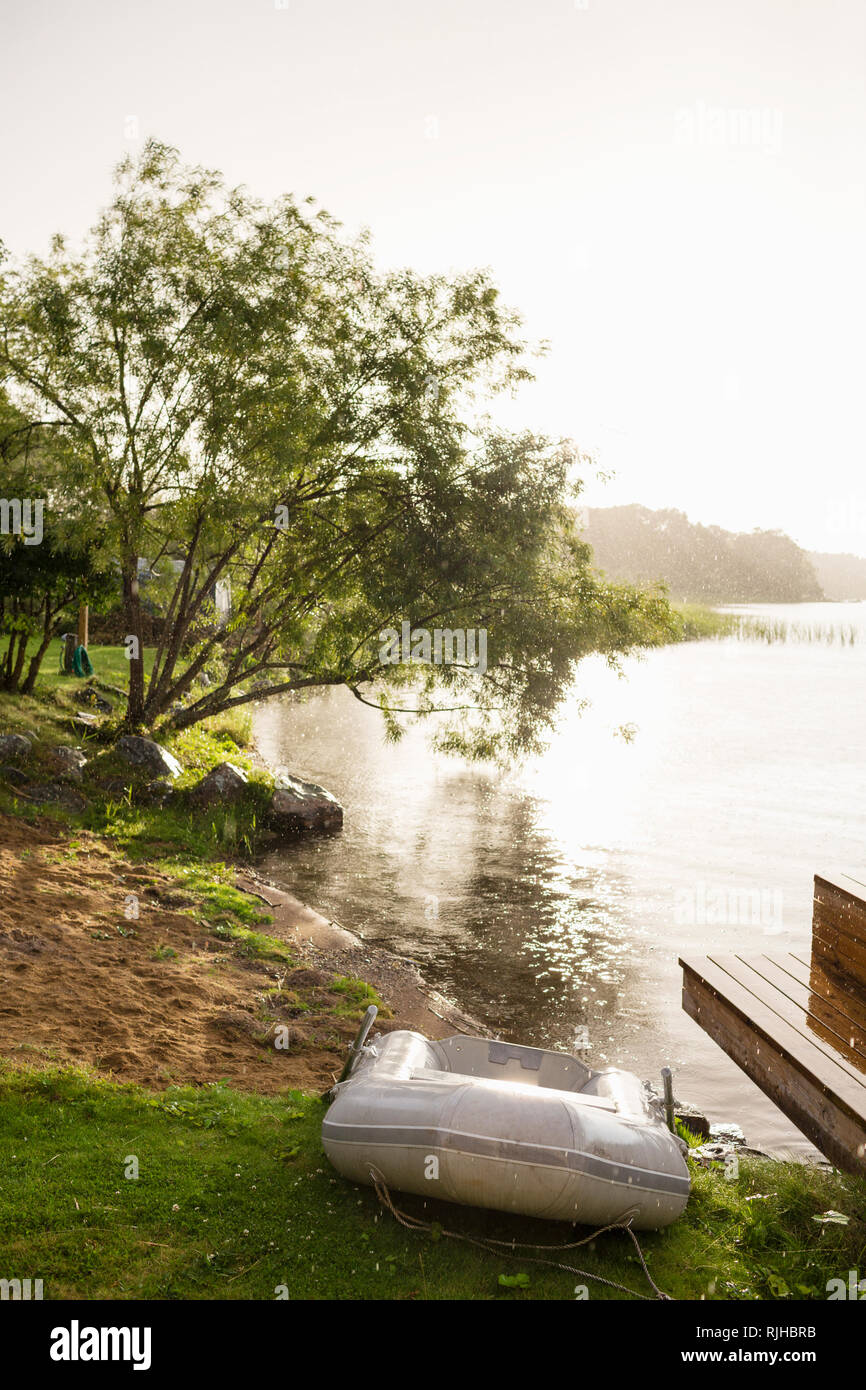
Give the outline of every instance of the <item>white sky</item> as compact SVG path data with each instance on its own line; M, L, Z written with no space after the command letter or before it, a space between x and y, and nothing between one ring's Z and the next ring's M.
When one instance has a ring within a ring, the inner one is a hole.
M532 336L552 342L535 383L502 412L508 423L571 436L618 476L586 496L592 505L634 501L686 510L693 519L743 529L779 526L808 547L866 553L866 428L862 403L866 363L866 196L866 4L857 0L441 0L156 0L132 5L114 0L2 0L3 96L0 235L14 253L45 249L53 230L80 235L109 196L111 167L142 136L154 134L267 198L287 190L314 195L352 231L369 225L379 261L428 269L490 265L508 301L523 310Z

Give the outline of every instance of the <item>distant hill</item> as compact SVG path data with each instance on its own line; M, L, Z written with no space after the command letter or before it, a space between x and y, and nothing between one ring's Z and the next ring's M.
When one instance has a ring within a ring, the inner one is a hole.
M833 554L812 552L808 554L826 599L837 601L866 600L866 559L852 554Z
M667 585L674 601L716 603L816 601L825 596L809 555L781 531L730 532L715 526L706 527L689 521L684 513L674 510L653 510L635 504L608 508L583 509L584 539L593 547L597 567L612 578L644 585L661 581Z

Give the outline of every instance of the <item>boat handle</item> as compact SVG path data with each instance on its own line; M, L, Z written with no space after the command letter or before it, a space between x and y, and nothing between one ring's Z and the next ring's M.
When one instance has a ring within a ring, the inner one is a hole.
M674 1110L674 1104L671 1068L664 1066L661 1071L663 1085L665 1114L667 1126L672 1133L676 1133Z
M336 1084L339 1085L350 1077L357 1062L360 1053L363 1049L367 1037L378 1014L378 1009L376 1005L369 1005L365 1013L355 1038L350 1047L344 1066Z

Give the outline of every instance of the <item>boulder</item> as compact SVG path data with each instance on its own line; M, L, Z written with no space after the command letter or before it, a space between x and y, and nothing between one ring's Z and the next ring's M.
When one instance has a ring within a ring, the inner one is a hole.
M208 806L218 803L231 803L236 801L243 795L248 783L247 775L239 768L227 761L216 766L191 789L190 796L197 803L203 806Z
M317 833L333 831L341 828L343 821L343 809L332 794L320 786L294 777L282 775L279 779L274 791L268 813L268 828L278 836L291 837L307 833Z
M116 749L122 758L130 764L141 768L157 777L168 777L173 779L181 775L183 769L177 759L159 744L148 738L140 736L126 735L117 740Z
M29 739L20 734L12 733L0 736L0 760L4 761L15 762L28 758L33 750Z
M76 779L80 779L83 769L87 762L87 756L81 749L64 745L48 749L50 758L62 771Z

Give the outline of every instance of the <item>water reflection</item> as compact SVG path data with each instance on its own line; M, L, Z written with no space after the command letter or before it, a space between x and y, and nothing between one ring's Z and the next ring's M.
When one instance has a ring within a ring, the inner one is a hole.
M866 646L725 642L664 649L629 665L623 681L598 662L585 663L579 691L593 702L583 715L566 706L549 753L507 776L430 754L425 728L414 726L398 746L385 745L379 715L338 690L257 711L256 735L266 760L327 785L346 807L345 828L333 839L299 843L269 857L265 868L310 903L370 938L419 961L428 980L504 1035L535 1043L569 1047L588 1030L591 1064L620 1063L651 1076L666 1062L677 1069L679 1093L743 1124L753 1141L804 1149L803 1139L681 1011L678 954L710 951L787 951L809 942L812 873L823 863L862 864L866 824L859 759ZM714 890L729 902L770 901L781 906L767 921L742 912L683 915L682 900L704 901ZM819 605L821 621L863 622L863 605ZM616 737L617 727L633 721L639 728L633 745Z

